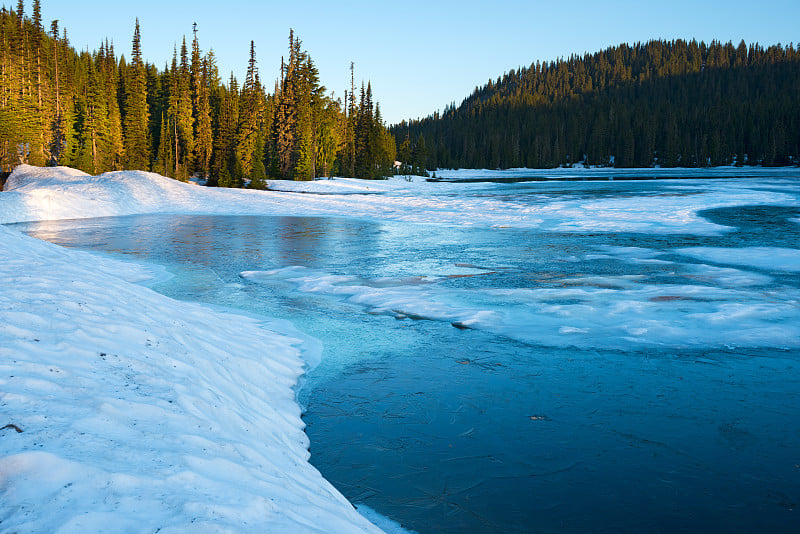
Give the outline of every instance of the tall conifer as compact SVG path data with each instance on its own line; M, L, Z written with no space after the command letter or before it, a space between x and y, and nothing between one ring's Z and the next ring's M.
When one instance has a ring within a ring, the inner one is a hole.
M125 167L129 169L147 170L149 166L149 154L150 154L148 125L149 119L146 88L146 73L141 53L140 32L139 22L137 17L134 33L131 62L126 81L124 139Z
M250 56L244 84L242 88L240 121L235 152L237 164L244 176L250 177L254 158L263 158L263 145L259 153L256 153L256 144L257 138L260 134L262 107L261 97L262 93L258 73L254 42L251 40L250 51Z

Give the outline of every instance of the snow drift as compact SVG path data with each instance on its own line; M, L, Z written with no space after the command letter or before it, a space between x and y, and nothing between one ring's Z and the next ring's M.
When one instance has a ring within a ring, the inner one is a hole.
M781 178L789 171L763 169L763 184L732 179L704 180L673 180L674 194L655 196L644 195L633 198L577 198L568 194L555 195L544 192L536 204L522 203L492 195L463 195L464 191L501 189L503 184L465 184L429 183L417 177L410 183L399 177L384 181L340 179L305 182L269 181L270 191L207 188L180 182L151 173L136 171L111 172L96 177L68 168L38 168L22 165L13 171L0 198L0 223L156 213L205 214L315 215L458 226L536 228L564 232L620 232L719 234L727 229L698 216L700 210L743 205L792 205L796 201L792 195L760 187L772 177ZM471 171L457 171L468 176Z
M380 532L309 464L308 443L294 389L305 365L301 353L302 337L288 325L201 305L175 301L136 284L152 276L144 267L53 246L0 226L0 428L0 508L0 524L5 532ZM94 178L74 170L19 167L0 194L0 222L156 211L161 204L173 209L197 209L214 200L213 192L147 173L117 173Z

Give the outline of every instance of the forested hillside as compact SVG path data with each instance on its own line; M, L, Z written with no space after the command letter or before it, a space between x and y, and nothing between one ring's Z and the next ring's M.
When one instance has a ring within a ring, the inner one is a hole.
M582 162L593 165L614 165L619 167L696 166L739 164L786 165L797 164L800 153L800 46L780 46L739 45L676 40L617 46L595 54L533 65L510 72L478 89L461 103L420 121L404 122L391 128L398 142L398 156L430 168L499 168L522 167L545 168Z
M202 53L195 29L189 45L184 37L181 46L174 50L172 63L161 71L142 57L139 24L135 25L130 59L118 55L106 40L96 52L75 51L56 20L44 30L39 0L33 2L31 17L26 17L22 0L15 9L0 10L0 165L5 172L21 162L37 165L67 165L95 174L111 170L150 170L182 180L194 175L206 177L212 185L239 187L247 181L253 187L264 187L266 177L305 180L334 174L374 179L388 173L395 158L395 142L384 125L378 104L374 103L370 84L361 85L359 96L352 81L343 101L327 94L309 53L301 48L301 42L290 30L288 51L271 93L262 85L252 42L245 81L241 84L231 75L223 84L212 52Z

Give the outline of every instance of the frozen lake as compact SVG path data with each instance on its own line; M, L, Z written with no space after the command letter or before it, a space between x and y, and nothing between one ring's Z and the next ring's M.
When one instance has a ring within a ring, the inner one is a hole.
M153 286L164 294L291 320L297 327L323 343L322 361L308 376L301 393L314 465L355 504L364 504L418 532L749 531L798 531L800 494L800 314L800 181L776 178L760 183L733 180L713 185L718 204L700 214L702 220L676 233L667 213L642 213L648 224L615 211L615 206L648 205L666 198L680 211L682 200L708 191L696 181L481 184L429 194L431 203L443 197L519 205L519 209L563 206L538 228L468 227L323 217L153 215L17 224L31 235L67 246L125 255L164 265L174 276ZM780 196L782 202L736 204L742 186ZM614 231L586 216L608 212L623 222ZM602 209L586 210L595 200Z

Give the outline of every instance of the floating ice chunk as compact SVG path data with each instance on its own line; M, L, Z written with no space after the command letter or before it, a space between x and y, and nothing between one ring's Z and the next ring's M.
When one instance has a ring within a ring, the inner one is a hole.
M689 285L665 285L647 284L641 276L566 278L564 288L460 289L433 283L420 285L382 279L381 283L324 273L305 268L271 271L278 280L291 272L291 281L301 292L329 295L363 307L368 312L396 317L442 321L461 329L480 329L513 339L548 346L569 346L629 349L633 346L712 347L727 344L760 347L800 347L800 312L794 302L800 297L797 291L785 291L767 296L761 291L748 291L742 280L742 289L695 284ZM703 271L735 281L729 271L719 272L713 269ZM269 279L267 272L258 275L246 274L253 281ZM743 308L732 308L733 304L742 304ZM755 278L746 282L761 281Z
M688 272L688 276L696 280L716 285L720 285L728 287L734 287L766 285L773 281L772 277L762 274L731 268L720 267L703 264L691 264L684 267Z
M747 266L765 270L786 271L796 272L800 271L800 250L787 248L771 247L724 248L718 247L692 247L676 249L678 253L705 261L710 261L718 263Z
M589 333L589 329L568 326L564 326L559 329L559 333L564 334L584 334Z
M610 255L614 257L630 259L652 259L664 254L663 251L643 247L621 246L604 245L596 248L607 252Z
M609 260L613 259L636 264L671 264L672 262L657 258L665 254L663 251L653 249L638 247L628 247L604 245L597 247L598 253L591 253L584 255L584 260Z
M624 275L620 276L587 276L568 278L562 279L562 284L566 286L592 286L602 288L630 288L636 286L636 282L640 282L646 278L644 275Z

